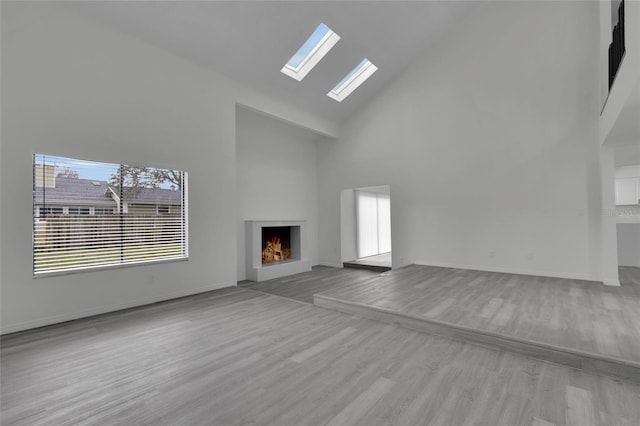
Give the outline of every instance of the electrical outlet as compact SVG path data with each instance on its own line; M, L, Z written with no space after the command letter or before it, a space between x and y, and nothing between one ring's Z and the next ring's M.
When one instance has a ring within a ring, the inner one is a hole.
M495 256L495 252L496 251L492 250L490 251L489 252L489 258L494 258Z

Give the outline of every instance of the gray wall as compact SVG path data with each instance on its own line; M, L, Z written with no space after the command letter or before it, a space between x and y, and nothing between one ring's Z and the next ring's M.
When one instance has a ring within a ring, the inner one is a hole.
M320 209L320 262L334 264L340 261L340 190L385 182L393 186L392 213L394 267L419 263L602 280L601 241L602 223L598 147L598 35L598 5L585 2L501 3L494 14L487 14L464 24L459 36L452 36L412 67L343 126L339 142L319 145Z
M236 273L235 96L233 82L204 70L165 52L79 17L53 4L19 4L2 2L2 63L1 240L2 332L13 331L235 284ZM34 152L110 162L127 162L174 168L189 172L189 221L190 257L188 261L33 279L31 245L32 178L31 163Z
M620 266L631 266L640 267L640 223L617 223L618 260Z
M308 131L242 108L237 109L237 192L238 212L237 235L237 266L238 280L245 280L245 220L306 220L307 240L310 246L306 250L313 265L317 264L318 254L318 228L317 151L316 144L320 136Z

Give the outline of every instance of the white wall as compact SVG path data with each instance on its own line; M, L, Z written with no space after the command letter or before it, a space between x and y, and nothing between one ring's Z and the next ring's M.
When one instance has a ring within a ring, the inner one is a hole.
M631 145L627 146L616 146L614 151L615 155L615 166L617 167L629 165L635 165L640 164L640 145Z
M355 190L351 189L348 189L341 191L340 207L341 217L340 229L341 247L341 262L345 262L355 260L357 257L357 245L356 225ZM342 263L340 263L333 266L342 266Z
M243 108L237 108L237 200L238 206L237 229L237 268L238 280L245 280L245 251L244 220L307 220L307 240L311 245L308 251L313 265L317 264L318 254L317 238L318 234L317 207L318 194L317 155L316 143L330 143L318 141L319 136L311 132Z
M471 21L458 23L463 28L422 59L343 126L339 142L320 145L320 262L334 263L340 261L340 191L381 181L393 186L392 214L394 268L414 262L601 280L602 201L600 195L598 123L599 108L598 87L598 3L585 2L499 2Z
M355 189L363 191L376 193L385 194L389 194L390 196L390 186L388 185L376 185L378 186L363 187L359 188L355 188Z
M640 223L617 223L617 230L618 258L619 265L624 266L631 266L640 267Z
M253 111L271 117L276 120L287 123L295 127L305 129L313 133L332 139L337 139L339 128L337 124L320 117L284 103L269 97L251 88L240 86L237 99L238 105L245 109Z
M233 285L236 277L235 98L235 83L137 40L100 26L50 3L31 4L2 2L2 48L1 245L2 332L8 332L221 287ZM31 243L32 182L31 157L36 152L110 162L129 162L176 168L189 172L189 193L190 257L188 261L33 279Z
M593 164L593 169L599 171L600 177L600 197L591 197L591 205L594 212L598 207L598 202L602 206L601 210L603 213L601 219L600 254L602 270L602 279L605 285L619 286L618 249L616 230L616 216L613 212L616 210L615 201L615 187L614 183L615 165L615 151L612 147L602 144L599 149L599 163L586 163L590 168ZM592 185L592 192L597 189L597 185ZM591 215L595 220L597 215ZM594 239L594 242L599 240Z
M640 165L628 165L616 167L615 172L615 178L640 178Z

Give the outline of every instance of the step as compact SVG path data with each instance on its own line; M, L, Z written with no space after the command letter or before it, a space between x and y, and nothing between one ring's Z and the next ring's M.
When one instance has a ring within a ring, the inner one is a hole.
M470 328L458 325L392 311L387 309L334 298L317 293L314 297L314 305L325 308L365 318L393 324L438 336L514 353L540 360L574 368L590 373L622 379L634 384L640 384L640 364L634 362L601 355L524 339Z
M385 266L369 265L364 264L349 262L343 262L343 267L346 268L357 269L368 270L383 273L381 272L386 272L392 269L393 268Z

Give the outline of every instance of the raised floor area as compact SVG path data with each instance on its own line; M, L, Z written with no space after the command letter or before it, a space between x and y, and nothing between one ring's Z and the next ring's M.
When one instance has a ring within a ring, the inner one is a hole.
M310 273L285 278L284 282L276 280L264 283L264 287L246 284L251 288L296 299L296 290L305 294L304 301L310 301L309 292L314 291L313 300L319 306L407 327L442 336L497 348L595 373L640 382L640 268L620 268L621 287L607 287L594 282L413 265L381 274L371 272L320 267Z

